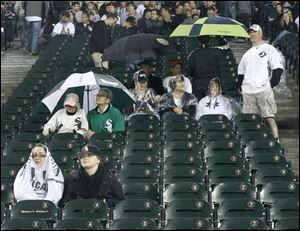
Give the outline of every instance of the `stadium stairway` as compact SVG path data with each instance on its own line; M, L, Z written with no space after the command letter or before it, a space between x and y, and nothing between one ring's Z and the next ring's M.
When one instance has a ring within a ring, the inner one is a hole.
M12 47L5 51L4 55L1 55L1 106L6 102L8 97L12 94L13 91L22 81L31 67L35 62L39 56L33 56L26 50L20 50L19 47L20 42L18 37L12 43Z
M288 87L292 92L292 97L285 96L283 95L275 94L275 98L277 105L277 112L276 119L279 129L279 134L281 143L285 149L285 154L287 158L291 161L291 167L299 177L299 87L297 84L296 79L293 79L291 74L288 73L288 70L286 70L287 74L286 81ZM250 42L240 43L230 42L229 44L236 59L237 64L238 64L246 50L248 50L251 46Z

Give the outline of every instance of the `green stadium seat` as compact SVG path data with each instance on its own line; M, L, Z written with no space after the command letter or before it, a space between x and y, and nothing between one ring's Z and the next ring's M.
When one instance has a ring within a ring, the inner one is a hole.
M22 154L22 155L27 153L28 157L32 149L37 142L25 141L12 140L5 148L3 154L4 156L9 155L17 155Z
M273 135L269 132L253 131L247 131L242 133L244 134L238 138L240 138L241 145L246 146L248 142L249 142L253 140L274 140L274 139Z
M160 125L160 121L157 116L144 114L142 115L143 114L139 114L131 116L129 120L128 119L127 123L130 127L131 124L139 123L143 123L155 125Z
M169 169L171 169L175 167L186 167L199 168L203 170L205 170L205 164L201 159L199 156L193 155L174 155L167 157L164 163L164 169L165 171Z
M122 185L123 192L126 199L147 199L156 201L158 204L160 201L160 195L157 186L153 185L155 184L141 183L128 183Z
M263 185L264 185L272 181L292 181L296 182L297 178L292 169L284 167L266 167L257 170L254 176L254 183L256 186Z
M117 219L114 219L109 229L110 230L157 230L157 224L152 219L144 218L121 218Z
M205 157L208 158L218 155L242 155L242 150L239 143L237 141L233 140L220 140L216 141L212 141L205 145L203 152Z
M161 217L161 213L159 205L156 201L152 200L144 199L131 199L127 200L123 200L119 202L118 203L115 208L113 214L114 219L125 218L146 218L151 219L157 222L160 221Z
M150 155L142 155L136 154L138 155L132 155L126 156L122 162L121 163L121 169L124 169L133 167L137 166L138 167L143 167L152 169L156 171L158 171L160 167L159 163L159 159L154 156Z
M245 156L245 157L250 158L256 154L261 154L261 155L265 153L268 154L284 154L282 146L274 140L266 140L268 141L262 140L254 140L249 142L248 142L244 150Z
M219 131L228 132L226 133L235 131L234 130L230 123L204 123L198 126L200 126L200 134L201 136L206 134L206 133L214 131L215 132L221 132Z
M28 153L22 154L21 153L17 155L6 155L2 157L2 164L7 165L16 165L14 166L19 165L20 167L20 168L26 163L29 157L29 154Z
M90 140L91 144L92 143L98 144L96 143L102 141L107 142L112 142L116 144L116 145L120 145L123 144L124 134L120 132L115 132L117 133L97 133L92 136Z
M265 133L269 132L269 128L263 123L255 122L243 122L238 125L238 127L235 127L238 135L242 136L246 133L250 131L254 131L258 132Z
M55 152L55 151L51 153L51 154L56 163L59 167L61 169L65 171L65 172L69 172L70 171L78 168L78 165L74 159L75 158L71 155L66 154L62 151L63 152Z
M250 159L249 164L249 168L251 171L255 171L268 167L283 167L287 168L289 167L289 163L285 156L278 154L263 154L257 153Z
M249 173L246 169L237 167L221 167L223 168L219 168L213 169L209 175L209 185L212 187L220 183L233 182L240 182L251 183L250 178L250 171Z
M195 218L212 219L213 215L213 211L210 204L207 201L198 199L177 199L172 201L168 204L168 205L166 209L166 220L170 220L183 217L186 218Z
M274 230L299 230L299 217L295 218L284 218L278 221L275 225Z
M102 230L104 229L101 223L98 221L94 219L65 219L58 221L58 222L55 227L54 230Z
M45 143L45 137L39 133L34 133L36 134L23 132L18 134L17 134L13 137L12 142L17 141L33 143L41 142L39 143Z
M20 218L13 218L15 219L10 219L6 220L4 224L1 226L1 230L51 230L51 229L45 220L43 220L36 218L28 218L24 219Z
M76 199L68 202L62 211L62 220L67 219L94 219L99 221L105 226L109 218L109 209L106 203L101 200L93 199Z
M4 204L1 200L1 226L6 219L6 214L7 212Z
M49 145L53 145L58 146L56 145L61 145L64 143L70 143L76 146L77 146L81 147L85 145L86 142L83 136L84 135L79 134L69 133L56 133L52 138L49 144Z
M264 220L260 218L231 218L223 221L218 229L219 230L269 230L269 228Z
M276 222L279 220L286 218L294 218L298 217L299 219L299 198L283 198L275 201L270 209L270 219Z
M221 183L215 186L212 192L212 202L219 204L223 202L224 201L234 199L256 199L256 192L255 187L245 182L228 182L226 183Z
M211 123L230 123L229 119L224 115L220 114L206 114L208 115L203 115L199 118L198 122L200 126L200 128L202 124Z
M193 117L189 115L184 115L170 114L164 119L163 124L163 125L166 129L167 128L174 125L175 124L184 124L195 125L197 122Z
M211 156L211 157L207 159L206 165L206 169L208 170L209 174L211 170L213 170L226 167L245 168L246 168L246 160L239 155L232 154L234 155L221 155Z
M164 203L169 203L174 200L179 199L195 199L208 201L208 191L203 184L194 182L176 182L178 183L173 183L167 186L167 187L163 194L163 199Z
M133 183L149 183L157 184L159 180L159 177L155 170L151 169L152 168L140 167L132 167L130 168L126 168L121 171L119 175L119 179L122 184Z
M160 145L151 141L135 141L137 142L127 144L125 147L124 152L124 157L131 155L143 155L160 156L161 151L160 149Z
M139 123L136 123L132 124L126 128L126 131L127 135L128 135L134 132L155 132L159 131L159 127L160 128L158 125L150 124Z
M23 200L25 201L20 201L15 204L12 208L10 214L10 219L22 218L25 219L38 219L45 220L48 222L53 222L57 220L58 216L58 209L54 203L50 201L46 200Z
M164 230L214 230L212 223L207 219L198 218L194 218L178 217L176 219L172 219L168 220Z
M13 189L13 185L8 184L4 182L2 182L2 176L1 179L1 203L2 203L6 206L10 205L15 203L14 193Z
M218 219L221 221L225 219L232 218L250 217L255 218L259 218L264 219L266 215L265 210L261 202L251 199L233 199L231 200L227 200L222 202L219 207L218 210Z
M18 164L17 166L13 165L2 165L1 168L1 183L4 178L13 179L13 181L16 176L20 168L20 167Z
M161 142L160 137L160 133L158 132L133 132L135 133L131 133L127 136L126 141L128 143L133 143L137 141L151 141L156 143L160 143Z
M104 165L105 166L114 174L115 174L120 171L120 164L118 160L114 158L110 155L101 155L102 161Z
M299 184L295 182L283 181L276 181L274 182L270 182L266 184L265 184L260 193L260 201L267 204L271 204L275 202L276 200L284 198L299 198Z
M178 141L170 142L165 145L164 152L164 156L165 158L169 157L173 155L185 155L189 154L192 155L196 155L196 156L201 154L200 145L194 142L188 140L186 141L182 140L184 141Z
M233 124L236 124L234 125L239 126L239 124L243 123L244 122L252 122L263 123L264 121L264 120L260 115L248 113L241 113L237 115L236 115L233 120Z
M212 141L227 140L236 140L236 137L234 133L233 132L221 131L210 131L203 134L202 133L201 141L204 145Z
M93 142L87 142L93 144L99 148L100 150L100 155L103 156L109 156L116 159L120 159L122 153L120 145L116 144L114 141L110 141L98 140L97 141L93 140Z
M164 139L166 143L167 143L175 141L190 141L199 142L199 139L196 131L192 132L188 131L164 131L165 139Z
M200 170L199 168L187 167L173 167L175 168L167 169L165 172L163 179L164 187L166 187L171 184L173 183L184 182L196 182L205 185L206 176L205 172Z

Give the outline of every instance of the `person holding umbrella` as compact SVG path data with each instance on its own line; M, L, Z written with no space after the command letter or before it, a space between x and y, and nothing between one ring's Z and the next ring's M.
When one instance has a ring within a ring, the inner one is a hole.
M87 116L88 121L90 130L87 133L87 137L88 139L96 133L110 133L115 132L124 131L125 127L125 119L123 114L116 108L111 105L111 103L113 96L112 92L106 88L101 88L98 92L96 96L96 103L98 106L89 112Z
M80 108L79 98L77 94L71 93L66 95L66 98L64 102L64 108L57 111L45 125L44 124L43 135L46 136L57 133L78 133L84 136L88 129L88 122L86 116L86 114L84 110Z

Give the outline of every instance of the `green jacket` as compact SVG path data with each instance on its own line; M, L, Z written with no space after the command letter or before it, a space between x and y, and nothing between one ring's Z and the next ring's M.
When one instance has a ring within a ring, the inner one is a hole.
M107 110L102 113L98 113L98 107L97 107L89 112L87 116L89 127L91 130L97 133L104 133L102 132L109 133L121 131L124 131L125 127L125 118L121 112L116 108L115 108L111 105L110 105Z

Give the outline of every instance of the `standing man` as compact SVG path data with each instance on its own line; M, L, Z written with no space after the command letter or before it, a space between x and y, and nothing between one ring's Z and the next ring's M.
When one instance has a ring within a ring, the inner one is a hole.
M102 56L105 50L110 46L111 42L111 32L109 28L116 24L118 18L116 14L113 14L109 13L104 21L100 20L95 23L94 26L90 42L90 51L95 64L95 67L103 67L107 69L108 69L108 62L102 62Z
M27 36L28 50L33 53L31 54L34 56L38 55L39 50L38 45L38 40L41 28L41 24L43 19L45 18L46 12L46 5L45 1L22 1L22 7L25 11L26 28Z
M254 23L248 30L253 47L248 50L243 56L238 67L238 89L243 97L243 106L242 113L251 113L258 114L265 118L270 128L275 139L279 142L278 132L278 128L274 118L277 111L277 109L272 88L278 84L283 71L280 55L274 47L264 42L262 38L263 34L260 26Z
M90 131L87 132L87 137L89 138L96 133L109 133L121 131L124 131L125 127L125 119L122 113L116 108L111 105L112 98L113 96L110 90L105 88L101 88L98 92L96 98L97 107L89 112L87 116L89 125Z

